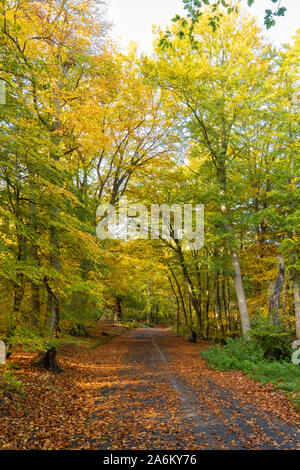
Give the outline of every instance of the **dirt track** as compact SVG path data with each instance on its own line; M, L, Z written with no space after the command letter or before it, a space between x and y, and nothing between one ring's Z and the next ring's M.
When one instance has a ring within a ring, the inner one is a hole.
M273 391L271 387L264 387L246 378L239 372L220 372L210 370L201 358L198 345L191 345L169 332L158 329L138 329L115 341L110 345L113 355L113 343L123 358L123 364L114 380L101 390L92 418L94 424L105 421L107 417L102 408L104 402L111 403L111 424L110 433L100 440L96 439L90 443L92 448L105 449L277 449L296 449L300 442L299 423L295 422L286 399L283 395Z
M111 325L111 333L121 334L104 345L91 348L91 344L99 343L103 326L97 325L93 334L93 341L87 340L86 345L66 345L59 349L58 361L65 373L57 375L36 368L32 363L34 353L17 352L10 360L18 365L17 373L24 383L26 394L23 398L16 394L8 394L0 403L0 449L56 449L151 450L260 449L300 449L300 416L283 392L276 392L270 384L264 386L249 379L239 371L224 372L211 370L200 356L200 348L207 348L207 343L190 344L183 338L163 329L139 329L130 331Z

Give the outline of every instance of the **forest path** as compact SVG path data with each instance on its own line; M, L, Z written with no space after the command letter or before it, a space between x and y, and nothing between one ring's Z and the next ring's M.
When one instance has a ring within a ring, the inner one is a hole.
M24 384L25 396L8 392L0 402L0 449L74 449L133 450L137 449L154 450L249 449L296 449L300 442L300 414L294 409L284 393L274 390L272 385L262 385L248 378L239 371L218 371L210 369L200 353L200 349L208 348L209 343L202 341L194 344L168 330L158 329L143 329L129 330L120 326L97 324L91 332L92 336L81 345L72 344L64 345L59 349L58 362L65 373L56 375L33 366L35 353L20 351L12 355L10 361L17 366L17 374ZM111 340L103 344L103 328L110 333Z
M212 371L201 358L198 345L191 345L181 338L168 331L159 329L139 329L131 331L121 338L111 343L111 351L113 355L113 344L121 343L122 367L117 368L117 377L112 377L95 402L95 408L92 418L94 426L106 420L108 402L110 409L111 430L102 440L96 439L88 444L93 448L108 449L284 449L294 449L299 448L300 439L299 426L289 414L289 405L285 397L268 386L263 386L247 378L238 371L230 372ZM106 402L105 411L101 405Z

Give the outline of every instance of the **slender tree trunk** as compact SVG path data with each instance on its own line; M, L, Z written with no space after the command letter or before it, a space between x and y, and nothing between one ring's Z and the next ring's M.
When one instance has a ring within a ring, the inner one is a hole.
M18 319L21 303L23 299L25 291L25 280L24 273L19 271L19 266L17 265L16 281L14 288L14 296L12 309L11 322L9 329L11 332L15 329ZM23 237L17 235L18 245L17 263L21 262L24 258L25 245L25 241Z
M199 266L197 263L196 270L197 277L198 283L198 297L197 301L198 305L198 309L196 313L197 315L197 319L199 331L202 338L204 337L203 325L203 321L202 302L202 287L201 276L201 272L199 268Z
M229 331L233 330L233 322L231 310L231 304L230 289L229 280L227 276L226 279L226 291L227 305L228 317L229 327Z
M299 278L297 270L293 267L291 271L293 286L294 303L295 309L296 332L296 335L297 339L300 339L300 295L299 282ZM295 255L292 253L290 256L290 258L292 266L294 266L296 262Z
M151 302L151 290L149 285L148 283L148 287L147 304L147 325L151 325L150 324L152 321Z
M228 307L228 302L226 288L226 277L224 271L222 273L222 297L223 301L224 311L226 322L226 331L229 332L230 330L230 317Z
M225 332L223 323L222 318L222 313L220 295L219 273L218 269L215 269L214 276L214 302L216 321L218 330L222 332L223 336L225 336ZM216 258L220 255L217 250L216 249L214 254Z
M37 326L39 321L40 315L40 289L39 285L32 281L31 286L31 296L32 316L32 324L35 328Z
M60 313L59 304L59 300L57 294L57 289L55 296L52 288L50 295L50 322L49 326L50 334L57 335L59 329ZM51 250L50 259L51 266L58 272L60 271L60 250L59 243L57 237L57 232L55 228L51 226L50 231Z
M31 221L33 233L34 238L38 236L38 227L36 218L37 214L35 200L36 200L35 196L36 176L30 167L29 186L30 184L30 197L29 208L31 216ZM35 327L37 326L40 318L40 287L38 283L31 281L31 295L32 317L32 326ZM33 239L35 240L30 244L29 248L31 251L32 258L34 263L36 267L40 266L38 254L37 240Z
M13 317L15 321L16 320L19 312L22 300L24 295L25 290L24 279L22 275L21 278L19 280L20 284L17 284L15 287L13 305L13 310L12 308L13 313Z
M193 330L193 321L192 310L192 306L191 295L189 291L188 294L188 300L189 316L190 324Z
M189 294L189 298L192 304L197 316L197 318L201 318L201 306L199 309L199 305L197 296L194 285L189 274L187 270L183 252L181 247L179 241L175 239L176 248L176 252L178 256L182 270L184 279L186 282L188 289Z
M183 294L176 276L173 270L170 267L170 271L173 277L177 287L181 302L182 306L183 313L185 322L185 324L191 331L191 328L189 324L186 307L184 300Z
M174 287L172 281L170 277L168 277L168 279L170 283L171 289L175 297L177 309L176 320L176 330L177 334L179 333L180 323L180 305L178 297Z
M239 257L237 252L234 249L231 253L233 266L234 270L234 280L238 303L241 320L243 334L247 335L247 333L250 329L250 321L244 288L243 286L241 270Z
M247 336L247 332L251 329L249 316L246 298L243 283L239 256L237 250L232 246L230 252L231 250L231 255L232 263L234 271L234 281L235 287L238 303L241 320L243 334ZM226 220L225 225L227 231L231 234L232 238L232 243L233 245L235 241L235 237L234 233L233 228L230 222L229 213L226 201L226 180L225 157L219 161L218 174L218 180L221 188L220 195L222 200L221 205L221 210Z
M11 321L5 335L6 351L6 357L11 356L12 344L11 340L14 335L18 320L18 316L20 309L21 303L24 296L25 288L24 275L21 273L17 275L18 281L15 285L13 305L12 310Z
M121 299L118 297L116 297L115 315L115 322L119 323L122 319L122 310Z
M209 337L209 308L210 304L209 285L209 274L207 271L206 288L206 302L205 307L206 321L206 325L205 336L207 340Z
M269 307L269 311L270 315L272 315L274 323L277 324L279 321L280 299L283 284L284 280L285 269L284 262L282 255L278 255L278 264L279 262L278 274L273 293L271 297L270 296Z

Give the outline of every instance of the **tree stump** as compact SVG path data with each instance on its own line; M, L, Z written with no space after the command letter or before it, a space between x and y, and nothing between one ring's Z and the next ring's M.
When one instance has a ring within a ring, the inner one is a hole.
M86 329L84 325L78 324L76 326L71 329L70 334L71 336L87 338L90 337L90 336Z
M188 341L192 343L196 343L197 341L197 334L196 332L192 330L191 333L191 334Z
M57 352L55 347L52 347L45 352L47 353L40 353L37 358L37 359L34 363L34 365L40 368L47 370L56 374L60 374L64 371L58 366L56 359L56 354Z

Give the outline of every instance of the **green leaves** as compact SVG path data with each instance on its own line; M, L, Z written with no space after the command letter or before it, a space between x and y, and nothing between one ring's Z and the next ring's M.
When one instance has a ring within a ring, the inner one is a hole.
M227 13L230 14L234 12L238 13L238 5L234 5L232 6L224 0L218 0L213 2L213 3L209 0L183 0L184 7L188 12L188 17L191 18L192 22L197 22L200 15L200 11L203 6L211 6L213 13L216 13L221 5L227 9ZM268 29L275 25L274 17L284 16L286 9L285 7L280 7L274 11L267 9L265 13L264 23ZM217 13L213 20L210 19L208 24L212 29L215 32L219 24L222 13ZM254 4L255 0L247 0L248 7L250 7ZM177 16L171 21L176 21L180 19L179 15L175 15ZM272 3L278 3L278 0L271 0Z
M277 389L281 389L292 393L299 394L300 385L299 367L294 365L290 360L288 355L288 361L277 361L263 358L264 354L265 341L269 336L268 329L264 329L261 333L259 342L254 340L248 341L237 339L236 340L228 339L224 347L216 346L211 347L206 351L201 351L201 355L207 360L213 369L222 370L241 370L255 380L264 384L271 383L275 385ZM283 337L280 333L271 337L270 344L277 345L279 341L279 348L282 347L283 338L289 333L286 331L282 331ZM295 403L296 406L296 397L294 394ZM298 395L298 407L299 405L299 395ZM263 347L259 344L263 342Z
M267 29L269 29L276 24L274 17L280 17L285 15L285 12L288 10L284 7L279 7L277 10L273 11L270 9L266 9L265 11L264 24L265 24ZM277 3L277 0L272 0L273 3Z
M284 15L287 10L285 7L280 7L282 8L279 8L276 14L276 16L284 16Z

